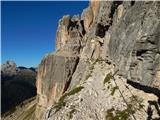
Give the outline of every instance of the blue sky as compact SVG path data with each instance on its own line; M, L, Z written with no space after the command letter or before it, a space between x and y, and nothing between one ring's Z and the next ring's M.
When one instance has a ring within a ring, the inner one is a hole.
M1 29L2 51L2 63L5 63L6 60L11 60L15 61L18 66L35 67L39 64L41 60L46 53L50 53L54 51L55 51L55 45L56 31L58 24L59 19L64 15L68 14L70 15L81 14L84 8L88 7L88 2L86 1L61 1L39 2L35 2L31 1L26 2L22 1L20 2L2 2L1 5Z

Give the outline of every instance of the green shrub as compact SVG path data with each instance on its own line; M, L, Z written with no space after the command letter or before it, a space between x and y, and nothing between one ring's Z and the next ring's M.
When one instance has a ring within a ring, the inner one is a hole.
M131 104L129 104L127 108L121 111L117 110L116 110L113 108L112 108L108 110L107 109L107 114L105 118L107 120L128 120L131 114L134 114L136 112L131 108L133 108Z
M113 96L116 90L120 88L117 86L116 86L112 88L111 91L111 95Z
M143 103L143 99L141 98L137 98L139 97L135 95L131 97L130 98L130 103L134 103L135 104L135 108L138 110L142 109L145 105Z
M106 120L112 120L114 116L113 113L115 110L116 109L112 108L108 110L107 111L107 115L105 117Z
M112 74L110 73L108 74L107 74L105 78L103 83L105 84L105 83L109 82L112 78Z
M127 108L121 111L117 111L116 113L116 117L115 115L114 120L128 120L130 116L130 115L135 113L133 109L132 111L132 106L129 105Z
M54 112L58 112L62 107L66 105L66 104L63 100L59 100L55 105L54 108L57 110Z
M75 94L76 93L80 92L84 87L82 86L78 86L80 87L77 87L73 89L67 93L66 93L62 96L63 100L66 96L70 96Z
M70 96L75 94L76 93L80 92L84 87L82 86L78 86L80 87L77 87L73 89L67 93L66 93L60 97L59 101L56 103L54 107L56 110L55 112L59 111L62 107L66 105L66 102L63 100L68 96Z

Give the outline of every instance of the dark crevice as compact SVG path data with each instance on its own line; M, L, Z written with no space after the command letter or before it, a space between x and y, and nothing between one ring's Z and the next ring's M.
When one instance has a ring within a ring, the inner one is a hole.
M83 30L79 31L80 35L80 37L83 37L84 36L86 32L84 28L84 21L82 20L80 21L80 25L79 25L78 21L71 21L70 19L69 24L67 27L68 35L75 27L78 31L80 26L81 27L82 27L82 29ZM80 28L80 29L81 29L81 28Z
M86 32L84 28L84 21L82 19L80 22L82 26L83 30L82 31L83 36Z
M78 27L77 22L78 21L74 21L74 22L70 20L69 23L68 28L67 26L68 31L71 30L72 31L75 26L77 28Z
M135 1L131 1L131 5L132 7L135 3Z
M149 105L147 109L147 113L148 115L147 120L151 120L153 115L153 111L150 105Z
M75 67L73 69L72 75L70 72L69 74L70 78L69 79L65 84L63 91L62 95L63 94L68 90L68 89L70 85L72 78L73 75L76 69L79 62L79 56L76 61Z
M151 93L159 97L160 95L160 90L158 88L154 88L149 86L143 85L141 84L128 79L127 82L129 84L134 87L147 93Z
M148 101L149 104L147 109L147 113L148 115L147 120L160 120L160 112L159 105L158 104L160 99L157 101ZM153 113L152 106L154 106L157 111L157 112L159 116L159 117L153 119L153 117L152 119Z
M148 101L149 104L155 107L159 116L160 116L160 109L158 105L157 101Z
M72 22L71 20L70 22L70 27L72 27L72 28L77 26L77 21Z
M92 52L91 57L92 58L94 54L95 50L95 48Z
M99 41L99 45L102 47L104 43L103 43Z
M147 40L150 44L155 45L155 42L153 41Z
M123 1L113 1L113 3L112 3L110 12L109 17L110 18L109 25L103 25L100 23L97 24L96 33L95 32L96 36L98 36L102 38L105 36L105 32L108 31L110 26L112 25L113 19L114 14L119 5L123 3Z
M143 58L137 57L137 60L142 61L143 61Z
M136 56L140 56L148 51L149 50L139 50L136 52Z
M67 31L69 32L69 29L72 21L70 20L69 19L69 23L67 27ZM69 33L68 32L68 34L69 34Z
M114 14L119 5L123 3L123 1L113 1L113 3L111 7L111 12L110 10L109 18L111 18L110 25L112 25L113 19Z
M97 25L96 32L96 36L98 36L102 38L105 36L105 32L108 31L108 30L110 26L109 25L105 25L105 26L99 23Z

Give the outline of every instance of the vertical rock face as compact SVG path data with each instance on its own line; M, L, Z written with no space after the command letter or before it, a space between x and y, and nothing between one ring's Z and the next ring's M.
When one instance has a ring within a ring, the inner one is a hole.
M92 9L89 7L85 9L84 8L81 18L82 16L82 18L84 22L84 28L87 32L89 29L89 28L91 25L93 21L94 16L93 13Z
M41 62L38 69L37 86L38 99L38 103L36 111L36 115L38 119L41 119L46 108L50 107L55 104L65 91L73 89L76 85L89 78L91 76L87 76L89 70L89 66L88 61L97 60L101 60L114 65L113 71L119 70L118 74L132 81L149 87L160 88L160 20L160 2L148 2L104 1L91 1L89 7L82 12L81 18L77 15L72 17L68 15L63 17L59 22L57 33L56 44L57 49L55 54L51 54L45 57ZM101 72L102 71L97 71L97 74ZM96 73L93 74L96 76Z
M74 73L77 63L78 65L78 60L79 58L75 56L68 56L60 55L54 54L56 55L49 55L44 58L39 66L38 70L37 83L38 104L37 107L37 114L41 119L41 114L42 116L45 109L45 108L50 107L56 102L57 102L59 98L67 89L72 77L73 72Z
M79 60L78 54L79 56L81 46L82 38L85 32L84 29L83 25L83 21L77 16L69 17L71 16L64 16L59 22L59 24L57 32L57 41L56 45L57 49L55 54L50 54L45 57L41 62L38 68L37 86L38 102L37 108L36 111L36 116L38 119L42 118L43 114L47 107L51 107L53 104L57 102L59 98L68 88L73 74L75 70Z
M92 10L94 18L93 17L93 21L95 19L99 9L100 5L100 1L91 0L90 2L90 6Z
M109 45L109 50L108 55L111 60L115 62L115 63L119 69L121 74L127 77L127 78L145 85L152 86L153 86L155 81L159 81L160 79L155 78L157 73L158 73L160 64L160 36L159 38L160 32L160 14L159 10L160 8L160 4L157 2L136 2L133 6L133 4L127 9L123 10L123 6L125 9L126 5L125 3L118 7L119 9L116 10L117 14L120 14L116 16L119 17L118 22L115 16L113 19L113 24L110 29L109 32L111 35L111 39ZM156 87L160 87L160 86L154 86Z
M86 44L81 55L83 57L91 58L96 59L100 57L111 60L116 66L119 70L119 74L120 74L127 78L144 85L153 86L158 88L160 82L159 78L160 54L160 36L159 38L160 30L160 11L159 13L160 5L158 2L135 2L109 1L111 2L106 1L102 1L98 3L91 2L90 7L96 9L92 10L93 16L95 16L94 21L91 26L90 30L86 31ZM84 21L85 24L85 18Z
M81 42L82 42L82 38L85 33L84 27L83 26L83 22L78 15L76 17L76 15L72 17L68 16L64 16L59 22L59 24L57 32L57 38L56 43L57 51L63 51L61 52L65 51L69 52L71 54L79 54L80 50Z

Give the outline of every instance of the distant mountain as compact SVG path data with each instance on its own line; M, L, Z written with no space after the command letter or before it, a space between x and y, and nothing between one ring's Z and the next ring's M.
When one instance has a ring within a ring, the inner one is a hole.
M5 64L1 65L1 84L2 92L1 96L2 100L2 113L6 112L7 111L13 107L17 105L23 101L36 95L36 84L35 86L36 78L36 69L34 68L19 67L18 68L14 61L7 61Z
M8 61L10 60L6 61L6 63L1 65L1 72L2 80L7 79L9 78L7 77L11 77L17 74L19 70L16 65L14 61Z

